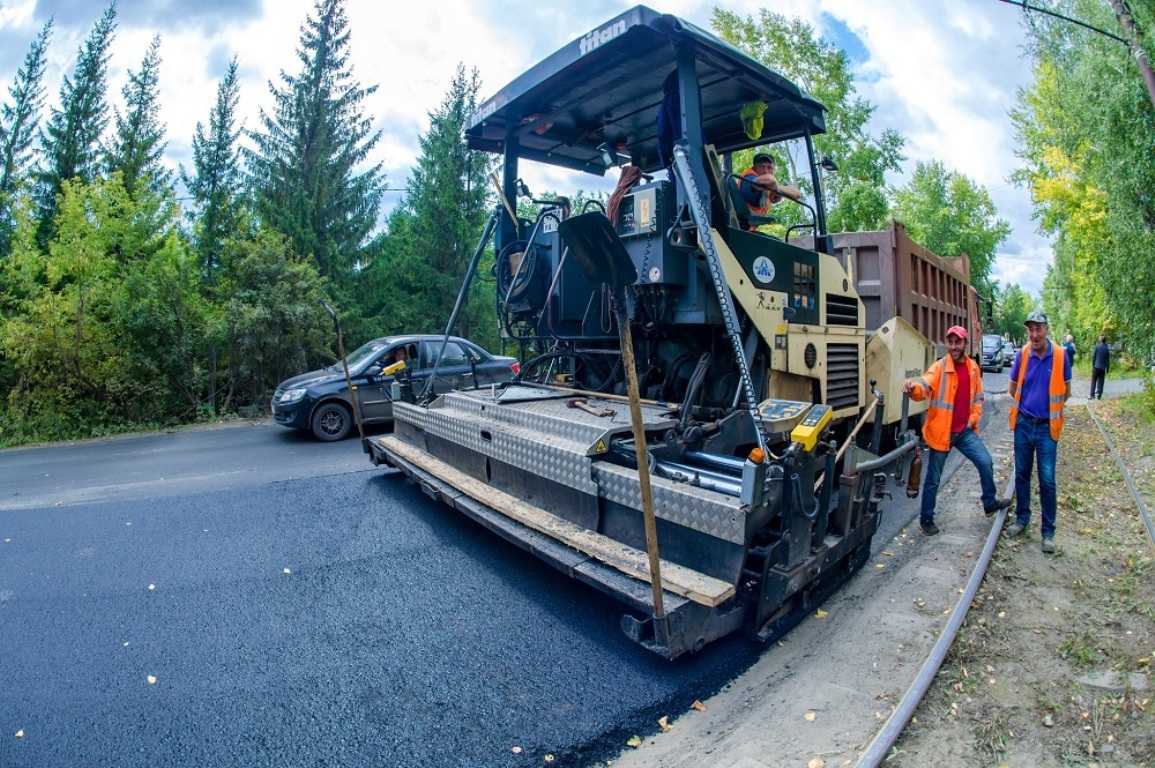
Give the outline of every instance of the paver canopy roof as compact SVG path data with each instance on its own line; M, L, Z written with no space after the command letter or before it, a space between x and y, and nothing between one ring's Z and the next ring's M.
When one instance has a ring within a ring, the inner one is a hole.
M718 38L677 17L660 14L644 6L636 6L576 39L534 66L479 106L466 133L471 148L501 153L509 130L517 131L520 157L602 175L607 169L600 146L606 144L629 156L647 172L660 169L657 148L657 112L663 96L663 83L676 68L677 46L693 46L700 87L705 142L723 152L824 131L824 107L791 82ZM744 103L763 100L767 105L762 136L752 141L744 132L740 112Z

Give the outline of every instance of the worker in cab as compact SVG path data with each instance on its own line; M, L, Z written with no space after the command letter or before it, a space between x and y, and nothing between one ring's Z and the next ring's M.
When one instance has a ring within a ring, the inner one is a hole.
M784 197L797 201L801 201L801 191L796 187L779 183L776 177L776 164L773 156L763 153L754 155L753 164L739 174L740 178L735 180L739 187L739 191L751 214L762 217L768 216L773 205L779 202ZM753 223L749 229L756 229Z
M923 436L930 452L922 494L920 510L920 526L925 535L932 536L940 532L934 518L940 479L946 459L951 449L955 448L974 464L979 473L984 510L988 516L1010 506L1011 500L997 497L992 459L979 435L983 404L982 374L979 365L966 355L967 329L956 325L947 330L948 354L934 363L920 378L905 380L902 391L916 401L929 400L930 404L925 416Z

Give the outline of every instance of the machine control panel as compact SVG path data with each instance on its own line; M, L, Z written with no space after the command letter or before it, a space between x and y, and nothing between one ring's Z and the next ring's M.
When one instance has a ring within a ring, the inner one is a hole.
M791 440L800 443L807 452L813 450L822 432L831 421L833 414L833 406L822 404L817 404L812 406L810 410L797 426L791 432Z
M773 432L789 433L801 420L811 406L811 402L774 399L769 399L762 402L759 406L759 412L765 425Z
M666 180L659 180L649 183L638 185L622 198L618 212L617 233L624 239L661 235L670 224L669 219L673 216L675 207L673 186Z
M623 237L652 234L656 232L658 227L657 216L657 190L651 187L641 189L627 195L622 199L619 211L618 233Z

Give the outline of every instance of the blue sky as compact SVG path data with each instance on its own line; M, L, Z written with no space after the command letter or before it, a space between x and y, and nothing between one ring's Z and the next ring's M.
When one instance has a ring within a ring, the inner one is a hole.
M762 7L807 20L849 54L860 93L877 106L871 129L895 128L908 137L906 168L889 182L900 185L918 160L938 159L986 186L1013 230L996 261L995 276L1037 292L1052 254L1050 244L1037 233L1027 192L1008 183L1015 166L1013 132L1007 115L1018 89L1029 83L1030 63L1020 55L1024 40L1017 10L994 0L778 0L772 4L744 1L719 4L738 13L755 13ZM403 187L429 112L439 102L459 61L479 69L488 96L532 64L632 4L599 0L568 8L522 0L494 4L448 0L426 4L349 0L354 68L362 83L380 85L368 106L384 134L375 157L385 165L390 186ZM257 108L269 106L267 81L296 64L297 29L313 3L308 0L120 0L120 28L111 59L111 94L116 104L128 70L137 66L153 34L162 34L162 116L169 128L166 162L187 164L194 123L206 120L221 71L234 54L239 57L242 81L241 112L248 127L256 126ZM60 81L103 4L88 0L0 0L0 86L5 88L42 21L52 15L57 25L50 53L48 101L55 102ZM596 185L594 179L538 166L528 176L533 188L563 191ZM649 3L658 11L673 13L707 28L713 3L673 0Z

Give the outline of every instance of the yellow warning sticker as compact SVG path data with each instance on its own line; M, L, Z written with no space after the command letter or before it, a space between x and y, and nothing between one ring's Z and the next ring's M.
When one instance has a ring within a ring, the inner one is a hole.
M608 448L606 441L603 439L599 439L596 443L594 447L594 452L599 454L607 452Z

